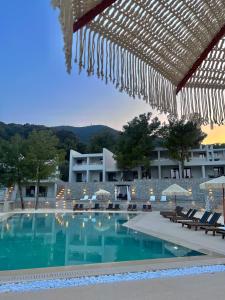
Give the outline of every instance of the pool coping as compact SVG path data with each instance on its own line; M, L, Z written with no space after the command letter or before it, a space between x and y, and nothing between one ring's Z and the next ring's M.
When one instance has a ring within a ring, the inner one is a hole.
M95 264L90 264L79 266L73 266L55 267L43 268L29 269L10 271L0 271L0 285L6 283L12 283L34 281L40 281L52 279L57 279L74 278L94 276L107 275L122 273L142 272L162 270L200 266L221 265L225 265L225 256L213 255L215 256L208 255L206 256L180 257L176 258L153 259L149 260L133 261L119 262Z
M34 281L51 279L72 278L77 278L85 276L93 276L108 275L120 273L137 272L151 271L171 269L186 267L225 264L225 255L221 254L205 249L201 249L194 244L188 242L185 244L180 240L175 241L169 237L168 238L152 234L152 235L191 249L204 253L207 255L200 256L180 257L157 259L153 259L130 261L120 262L104 263L90 264L75 266L68 266L44 268L26 269L18 270L0 271L0 284L11 282L12 283L26 281ZM97 213L94 211L79 211L77 212L61 210L41 211L40 210L35 213L80 213L84 212ZM126 211L97 211L97 212L112 213L129 213ZM137 228L133 228L125 223L124 225L131 228L131 229L139 231L148 235L151 234ZM129 212L132 214L139 214L134 218L139 218L143 214L147 214L144 212L140 212ZM32 213L32 210L27 210L25 211L20 211L20 213ZM13 212L8 214L8 217L18 213L18 211Z

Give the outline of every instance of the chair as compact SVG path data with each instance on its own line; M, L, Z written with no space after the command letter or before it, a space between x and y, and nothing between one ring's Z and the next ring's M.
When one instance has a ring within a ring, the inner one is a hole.
M74 211L79 209L79 204L76 203L73 208L73 212Z
M222 239L224 239L225 237L225 229L221 228L218 228L216 231L217 233L222 235Z
M97 195L91 195L93 196L89 199L88 200L92 201L96 201L97 199Z
M178 222L179 223L181 221L190 220L194 220L195 217L194 217L197 212L197 209L193 209L189 214L190 215L184 216L174 216L170 218L170 221L174 222Z
M151 195L149 201L152 202L156 201L156 199L155 195Z
M151 204L148 204L147 207L147 211L152 211L152 207Z
M190 226L188 225L197 224L195 223L202 224L206 223L209 218L211 214L211 212L205 211L201 218L199 219L197 219L193 221L189 220L183 221L178 222L182 224L182 228L183 227L186 225L188 227Z
M203 223L197 223L197 222L189 224L188 228L191 229L193 226L195 229L195 231L197 231L199 227L200 228L207 230L211 228L209 227L215 227L221 225L217 223L221 215L220 213L214 213L211 218L207 222Z
M132 211L132 204L129 204L127 208L127 211Z
M113 210L113 203L109 203L107 208L105 209L108 210Z
M169 216L168 217L170 220L174 221L173 219L177 218L178 221L180 219L184 220L189 219L189 217L191 214L193 210L194 209L190 209L186 212L183 212L183 210L179 211L178 211L177 215Z
M79 210L83 210L84 209L84 205L83 204L79 204L78 209Z
M88 195L84 195L84 197L79 200L81 201L85 201L89 200L89 196Z
M161 215L166 218L171 218L169 217L174 216L181 215L183 210L183 207L179 206L175 206L177 207L172 211L160 211L160 215Z
M167 201L167 197L164 195L162 195L160 199L161 202L166 202Z
M100 207L99 203L95 203L94 208L91 209L97 210L101 208Z
M132 211L137 211L137 205L135 204L133 204L132 209Z
M114 209L115 210L120 210L120 205L119 204L115 204Z

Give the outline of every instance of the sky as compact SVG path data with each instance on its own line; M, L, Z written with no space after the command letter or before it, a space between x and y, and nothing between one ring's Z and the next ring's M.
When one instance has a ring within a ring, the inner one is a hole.
M12 1L2 1L0 11L0 121L8 123L23 123L41 124L49 126L61 125L84 126L94 124L103 124L120 130L122 126L134 117L152 110L150 106L140 99L135 100L117 90L110 84L106 85L100 80L94 77L88 77L84 70L79 76L75 64L71 75L67 75L64 58L62 35L58 19L58 11L51 8L49 0L30 1L26 0L14 0ZM206 128L208 135L207 143L225 142L225 126L212 130ZM154 111L153 114L164 120L165 118Z

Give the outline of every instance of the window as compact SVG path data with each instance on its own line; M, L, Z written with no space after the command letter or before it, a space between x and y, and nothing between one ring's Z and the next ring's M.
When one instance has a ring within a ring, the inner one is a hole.
M26 197L34 197L35 195L35 186L27 186L26 189Z
M47 186L40 186L39 189L39 197L47 197Z
M192 177L191 170L190 168L185 168L184 171L184 178L191 178Z
M99 175L99 181L102 182L103 180L103 176L102 171Z
M171 178L174 179L179 179L179 169L178 168L174 168L172 169L171 170Z
M214 167L213 169L214 173L214 177L219 177L223 175L224 173L224 168L222 167Z
M82 173L77 173L76 176L76 182L82 182Z

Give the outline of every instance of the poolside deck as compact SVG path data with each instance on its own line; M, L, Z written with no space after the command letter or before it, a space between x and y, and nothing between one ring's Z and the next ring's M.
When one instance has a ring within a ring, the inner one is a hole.
M162 217L158 212L152 212L147 214L140 214L126 223L125 226L138 231L155 236L186 247L201 252L205 252L211 255L218 254L225 255L225 241L221 237L221 235L213 236L210 232L206 235L203 230L194 231L186 228L182 228L181 224L171 222L167 219Z

